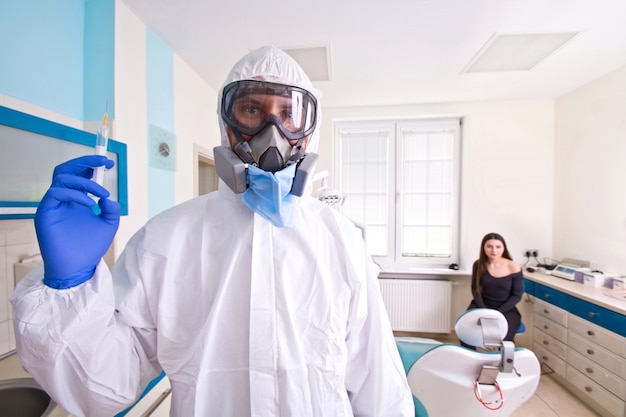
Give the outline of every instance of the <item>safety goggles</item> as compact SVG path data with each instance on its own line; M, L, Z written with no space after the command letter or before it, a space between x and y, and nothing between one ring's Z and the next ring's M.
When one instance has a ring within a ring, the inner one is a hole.
M298 140L308 136L313 132L316 124L317 101L313 95L306 90L293 86L253 80L244 80L231 83L224 87L221 110L221 115L226 124L243 135L253 136L259 133L270 123L275 125L287 140Z

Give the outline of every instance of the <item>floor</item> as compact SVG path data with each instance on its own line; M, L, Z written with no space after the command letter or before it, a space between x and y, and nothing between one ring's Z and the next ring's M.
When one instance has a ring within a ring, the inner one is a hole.
M539 386L534 396L514 412L510 417L599 417L599 415L591 410L581 401L561 385L553 380L549 375L542 375Z
M601 417L592 411L583 403L566 389L556 382L549 375L542 375L540 383L535 395L511 415L511 417ZM21 366L15 354L9 357L0 361L0 379L27 377L28 375ZM56 417L67 416L69 415L58 407L52 415Z

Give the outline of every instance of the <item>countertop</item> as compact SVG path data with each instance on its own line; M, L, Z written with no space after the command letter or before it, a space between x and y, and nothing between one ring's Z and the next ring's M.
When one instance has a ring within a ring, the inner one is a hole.
M0 360L0 380L12 379L17 378L26 378L30 376L26 370L22 366L17 355L18 354L13 353L4 358Z
M378 276L380 278L412 279L423 279L427 280L432 279L449 279L457 277L471 277L471 270L455 270L443 268L417 268L407 267L401 268L386 267L381 269Z
M524 277L535 282L560 291L567 294L603 307L607 309L626 316L626 299L622 293L621 298L610 289L603 287L595 287L581 283L537 272L532 273L524 271Z

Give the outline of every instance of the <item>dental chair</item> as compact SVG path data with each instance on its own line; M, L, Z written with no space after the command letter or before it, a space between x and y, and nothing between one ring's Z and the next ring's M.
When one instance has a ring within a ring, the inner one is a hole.
M397 337L396 341L413 396L417 417L481 417L485 416L504 417L509 416L535 393L540 380L540 364L533 352L525 348L516 348L513 342L503 340L507 332L508 325L503 315L495 309L473 309L466 312L458 318L455 324L455 331L460 340L471 346L477 346L477 351L454 344L441 343L431 339Z

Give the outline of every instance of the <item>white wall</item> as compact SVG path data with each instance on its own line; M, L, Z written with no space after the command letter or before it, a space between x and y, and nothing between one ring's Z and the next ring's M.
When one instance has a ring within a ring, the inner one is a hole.
M626 66L625 66L575 91L561 97L556 102L555 162L554 227L554 251L556 258L572 257L591 261L592 267L606 272L626 275L626 80Z
M16 348L13 330L12 311L8 298L12 294L15 284L14 265L19 262L32 256L39 253L33 222L31 219L22 220L0 221L0 356Z
M119 0L116 5L115 54L115 87L116 107L115 134L127 144L128 160L129 215L123 217L115 240L115 259L120 254L128 240L148 220L147 115L146 90L146 26ZM194 197L193 183L194 161L193 149L195 143L208 149L220 143L216 112L217 94L194 72L178 56L174 54L174 120L177 150L175 189L175 203L177 204Z
M324 108L324 120L321 132L319 152L321 156L318 171L326 169L331 173L329 184L333 186L333 120L360 118L429 117L438 116L461 116L464 120L463 131L461 247L461 269L469 270L473 261L478 257L480 241L487 232L498 232L504 236L515 260L522 263L526 260L522 256L523 249L538 249L540 256L552 256L553 176L554 116L553 100L539 101L506 101L412 105L380 107L342 108Z
M175 55L174 66L175 87L174 98L175 125L178 141L178 154L176 180L176 191L175 200L177 204L196 196L198 191L194 189L194 166L197 162L194 158L194 144L207 149L211 149L221 143L217 112L217 94L194 72L179 57Z
M128 170L128 196L129 214L122 217L114 245L114 258L118 257L128 240L146 221L148 217L147 139L146 66L146 26L121 2L117 0L115 14L115 103L116 113L114 123L113 135L127 145Z

